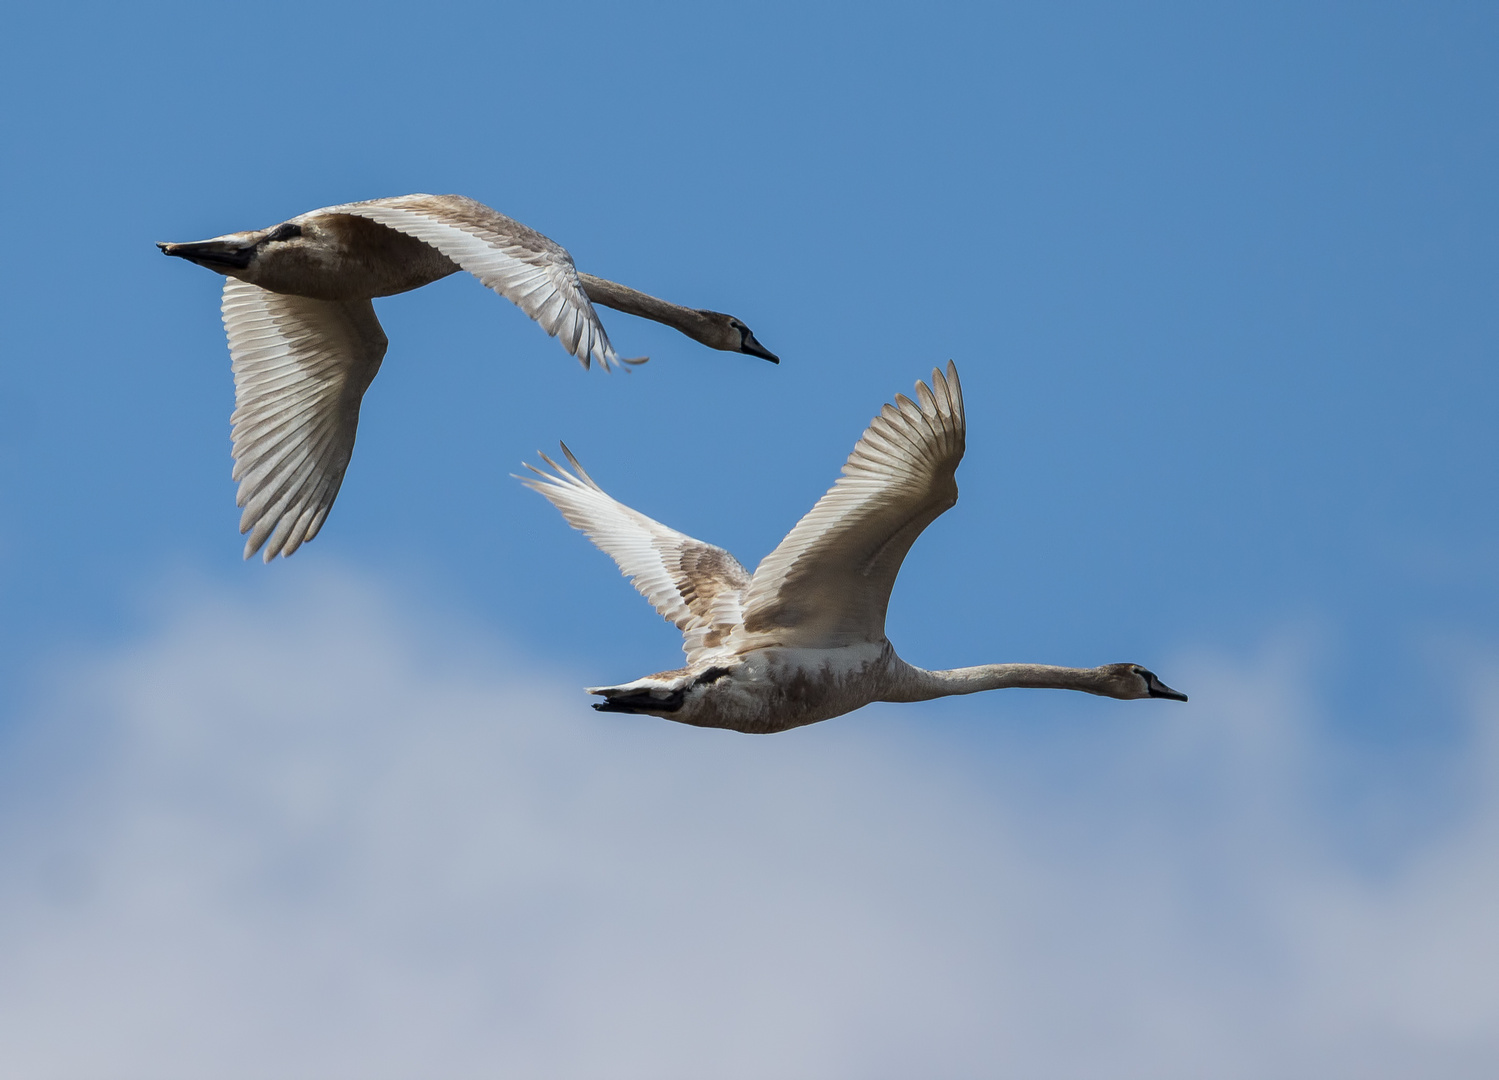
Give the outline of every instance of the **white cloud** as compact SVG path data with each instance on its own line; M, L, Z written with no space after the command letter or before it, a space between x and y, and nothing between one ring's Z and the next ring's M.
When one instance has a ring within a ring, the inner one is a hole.
M1491 1076L1499 1059L1499 681L1477 678L1468 809L1440 835L1388 873L1359 874L1328 841L1315 779L1326 755L1291 648L1240 663L1186 658L1169 669L1194 695L1188 709L1108 702L1129 720L968 744L930 737L934 707L875 710L783 736L756 738L591 713L578 687L589 674L545 670L441 623L349 581L327 581L302 601L183 600L149 641L55 671L56 696L10 739L0 819L0 1076L59 1078L295 1077L1265 1077Z

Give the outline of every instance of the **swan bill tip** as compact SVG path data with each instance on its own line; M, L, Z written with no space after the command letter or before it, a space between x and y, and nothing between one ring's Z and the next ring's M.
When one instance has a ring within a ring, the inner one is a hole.
M738 323L736 328L740 331L740 345L738 351L770 362L778 365L780 361L779 357L764 347L755 337L752 331L741 323Z
M1186 702L1189 700L1188 695L1166 685L1157 678L1151 677L1148 692L1148 697Z
M1117 665L1118 669L1126 669L1138 680L1133 691L1118 696L1156 698L1188 702L1187 695L1167 685L1152 671L1137 664Z
M157 246L166 255L182 258L216 272L227 274L230 269L246 269L254 258L257 249L255 243L237 238L220 238L212 240L186 243L170 243L158 242Z
M768 361L779 366L780 358L751 339L744 343L740 350L743 353Z

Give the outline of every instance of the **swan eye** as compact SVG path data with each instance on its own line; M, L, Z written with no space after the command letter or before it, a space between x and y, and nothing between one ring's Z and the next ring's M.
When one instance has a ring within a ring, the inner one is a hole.
M265 242L272 242L283 241L304 235L300 225L287 223L280 226L267 236Z

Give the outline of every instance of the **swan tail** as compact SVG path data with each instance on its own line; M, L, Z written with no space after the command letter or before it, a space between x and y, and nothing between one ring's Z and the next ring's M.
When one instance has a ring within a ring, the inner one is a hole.
M690 694L697 692L731 673L731 667L715 665L704 668L686 669L649 676L621 686L588 688L588 693L604 697L605 701L592 704L596 710L606 712L642 713L665 716L675 713L682 709Z
M589 688L588 693L604 696L605 701L592 703L596 711L643 714L656 714L677 712L685 701L687 687L669 689L659 685L645 687L635 684L630 686L607 688Z

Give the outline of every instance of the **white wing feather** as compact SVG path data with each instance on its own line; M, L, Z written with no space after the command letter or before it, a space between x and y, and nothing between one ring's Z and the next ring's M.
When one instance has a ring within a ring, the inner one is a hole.
M568 251L545 236L483 204L463 196L414 194L329 207L320 212L361 216L420 239L480 279L483 284L514 302L588 368L591 357L607 369L620 362L586 293Z
M746 570L729 552L676 531L612 499L588 475L564 444L563 448L571 470L541 454L550 472L526 465L535 475L522 481L551 501L573 527L583 532L612 559L659 613L683 632L689 666L720 652L724 639L741 621L741 598L751 579Z
M963 455L966 431L961 390L954 364L948 363L946 375L934 369L931 389L918 381L916 402L897 394L895 406L886 404L858 441L837 482L758 566L743 602L744 630L735 640L736 649L771 644L810 648L828 648L882 640L889 597L904 557L922 530L957 501L955 471Z
M232 436L242 533L249 533L244 552L247 559L264 544L264 560L291 555L300 545L316 536L338 493L354 445L361 399L380 365L388 343L369 301L331 302L271 292L229 277L223 292L222 315L229 341L236 391Z

